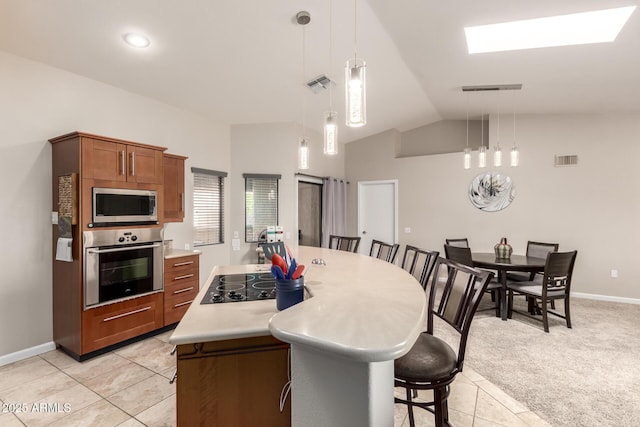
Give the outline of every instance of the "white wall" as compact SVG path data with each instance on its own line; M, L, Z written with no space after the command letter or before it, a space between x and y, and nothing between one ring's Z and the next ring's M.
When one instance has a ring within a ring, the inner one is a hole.
M77 130L90 133L168 147L168 152L187 156L186 195L192 194L191 166L220 170L230 170L230 135L229 126L77 75L0 52L0 163L0 215L2 245L0 260L0 357L52 341L51 208L51 147L47 139ZM191 242L191 199L187 198L187 217L184 223L167 225L165 238L172 239L179 248ZM202 247L201 277L208 275L213 263L224 264L230 262L228 245Z
M297 183L295 173L299 172L319 176L344 177L344 149L341 145L338 156L324 156L322 145L322 136L307 129L310 153L310 169L300 172L297 167L298 145L302 132L299 126L289 123L235 125L231 126L231 150L232 172L230 176L231 186L231 195L229 199L233 215L228 222L231 235L237 230L241 242L239 251L232 251L231 264L257 263L256 244L245 243L244 222L245 218L243 173L282 174L279 186L279 221L286 232L290 232L290 239L285 239L285 243L291 247L294 252L297 245Z
M521 165L517 167L486 168L508 174L514 181L517 193L514 201L507 209L497 212L483 212L472 206L468 197L469 182L481 171L477 168L462 169L462 153L457 153L396 159L393 151L400 137L398 132L390 131L346 145L347 178L352 182L349 194L349 229L351 233L357 232L356 187L352 183L364 180L399 179L399 224L401 245L410 244L441 251L446 237L468 237L473 250L490 252L502 236L507 237L515 253L524 253L527 240L559 242L561 250L578 250L573 291L583 293L635 299L640 299L640 287L636 279L640 273L636 245L640 236L640 168L636 167L640 154L640 115L586 115L582 116L533 116L517 117L517 143L521 153ZM559 168L553 166L555 155L578 154L579 166ZM503 148L510 145L512 128L502 130L501 141ZM616 280L610 277L610 269L617 269L620 275ZM404 227L411 227L411 234L403 234Z

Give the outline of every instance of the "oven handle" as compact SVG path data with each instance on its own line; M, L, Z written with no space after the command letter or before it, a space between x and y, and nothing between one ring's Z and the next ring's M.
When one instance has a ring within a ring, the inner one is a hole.
M150 245L132 246L131 246L124 248L101 249L87 249L87 253L94 254L108 253L115 252L130 250L139 249L156 248L160 246L160 244L154 244Z

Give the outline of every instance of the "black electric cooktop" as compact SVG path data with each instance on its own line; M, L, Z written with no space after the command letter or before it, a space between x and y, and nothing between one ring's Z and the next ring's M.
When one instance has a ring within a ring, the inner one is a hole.
M201 303L202 304L230 303L255 300L274 299L276 294L275 289L275 279L271 273L267 272L259 272L255 273L241 274L219 275L214 277Z

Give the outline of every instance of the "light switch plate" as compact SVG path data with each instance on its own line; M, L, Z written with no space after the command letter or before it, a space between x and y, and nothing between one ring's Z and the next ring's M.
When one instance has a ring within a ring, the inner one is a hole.
M58 224L58 212L52 211L51 214L51 221L54 225Z

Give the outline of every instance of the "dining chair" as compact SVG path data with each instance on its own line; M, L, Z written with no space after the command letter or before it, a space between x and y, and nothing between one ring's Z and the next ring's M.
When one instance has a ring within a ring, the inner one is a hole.
M550 243L527 241L526 256L546 259L548 252L557 252L559 247L559 243ZM518 272L507 272L507 280L518 281L532 281L536 277L536 273Z
M424 250L414 246L406 245L401 265L401 267L414 276L420 283L425 291L428 284L428 281L434 268L439 255L439 251L432 251Z
M466 238L458 238L454 239L445 239L446 245L460 247L468 248L469 246L468 239Z
M551 314L566 320L567 328L571 328L570 307L570 292L572 276L575 260L577 255L577 251L569 252L548 252L546 259L545 268L540 281L536 280L530 281L507 281L508 299L508 317L511 318L514 311L537 319L537 311L526 313L518 311L513 309L513 298L514 294L523 295L526 297L534 299L540 303L543 326L545 332L549 333L548 314ZM564 314L548 309L548 303L560 299L564 300Z
M346 236L330 235L329 240L329 248L334 249L356 253L361 239L360 237L350 237Z
M439 257L436 263L429 288L427 319L427 330L419 335L417 340L408 353L394 361L394 385L406 389L406 398L395 397L395 403L407 404L410 426L415 427L413 407L419 407L427 410L435 415L435 425L439 427L448 425L448 405L447 400L450 393L450 386L457 374L463 370L467 339L472 320L493 273L476 269ZM451 330L447 335L458 334L457 352L445 341L433 334L445 329ZM413 394L418 390L433 390L433 402L413 401ZM435 328L435 318L439 319Z
M399 247L399 244L391 244L381 241L373 239L372 241L369 255L378 259L381 259L393 264L395 261Z
M446 258L467 266L472 267L473 265L471 249L467 247L461 247L445 245L445 256ZM501 316L500 310L501 304L501 298L502 284L494 276L488 285L486 291L491 294L492 300L496 305L490 309L495 309L496 315L497 317ZM479 311L486 311L484 309Z

